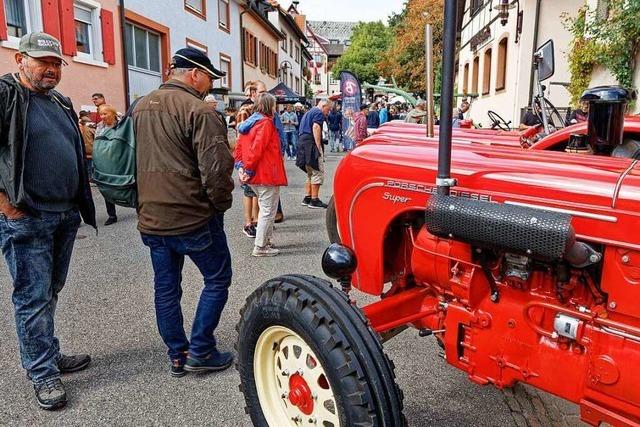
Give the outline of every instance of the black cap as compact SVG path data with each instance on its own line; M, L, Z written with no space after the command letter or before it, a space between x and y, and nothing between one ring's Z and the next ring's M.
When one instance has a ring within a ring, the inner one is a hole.
M178 68L196 68L196 67L208 72L214 79L219 79L227 75L226 73L215 68L204 52L194 48L183 48L174 53L170 67L171 69Z
M369 108L368 104L364 103L362 105L361 103L360 109L361 111Z

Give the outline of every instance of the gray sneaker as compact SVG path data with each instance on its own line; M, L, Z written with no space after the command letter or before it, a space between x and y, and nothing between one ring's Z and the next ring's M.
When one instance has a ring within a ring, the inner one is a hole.
M61 408L65 406L67 402L66 392L60 378L52 378L41 384L34 385L35 392L38 403L40 407L46 410L52 410Z
M262 247L255 246L252 253L252 256L257 257L270 257L278 255L280 251L277 249L270 246Z
M58 369L62 374L75 372L80 371L84 369L90 364L91 360L90 356L86 354L74 355L69 356L61 354L57 361Z

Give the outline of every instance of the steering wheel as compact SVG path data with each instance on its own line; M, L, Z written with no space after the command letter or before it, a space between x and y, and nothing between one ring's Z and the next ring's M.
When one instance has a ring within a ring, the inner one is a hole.
M497 128L501 130L508 131L512 130L511 129L510 127L511 121L508 122L505 120L495 112L491 110L490 109L487 113L492 123L491 125L491 129L495 130Z

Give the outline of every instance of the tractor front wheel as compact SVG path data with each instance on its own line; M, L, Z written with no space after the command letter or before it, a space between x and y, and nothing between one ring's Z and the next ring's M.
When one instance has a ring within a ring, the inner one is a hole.
M314 426L333 427L359 425L384 426L404 426L401 392L396 384L392 364L383 352L378 336L368 327L361 311L349 303L344 293L332 287L328 282L311 276L290 275L276 278L265 283L248 298L237 327L238 333L238 369L249 415L256 426Z

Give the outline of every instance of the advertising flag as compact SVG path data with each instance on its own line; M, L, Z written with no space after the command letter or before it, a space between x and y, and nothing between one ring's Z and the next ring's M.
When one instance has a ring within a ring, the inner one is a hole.
M354 131L353 126L354 115L360 111L362 96L360 82L352 73L343 70L340 74L340 89L342 97L343 129L345 133L344 146L345 151L353 148L353 135Z

